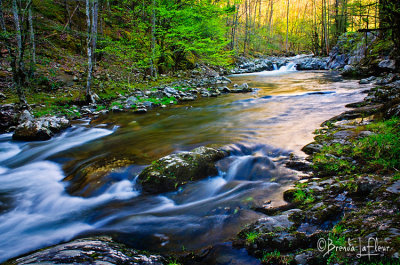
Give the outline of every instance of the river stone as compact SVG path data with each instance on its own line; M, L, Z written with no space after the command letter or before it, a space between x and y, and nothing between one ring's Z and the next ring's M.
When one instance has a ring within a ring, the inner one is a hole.
M18 125L13 135L13 140L33 141L37 141L46 140L50 139L53 135L69 127L71 122L64 118L60 118L53 116L51 117L44 117L37 119L29 119L22 123Z
M153 163L142 171L138 178L138 182L142 187L143 191L154 194L177 190L181 186L187 184L188 182L198 180L210 176L214 176L218 174L218 171L215 165L215 162L227 156L227 152L205 147L200 147L189 152L185 152L169 155L153 162Z
M386 70L395 70L396 68L396 62L393 60L391 60L387 59L389 60L384 60L379 63L378 66L378 67L383 69Z
M175 89L170 87L165 87L164 89L164 93L168 95L177 95L178 93L179 92Z
M393 185L387 188L387 191L395 194L400 194L400 181L396 181Z
M156 255L141 254L134 250L129 248L124 245L112 241L111 237L98 237L94 238L88 238L75 240L71 242L51 247L44 250L40 250L27 256L10 261L11 264L17 264L21 265L30 264L126 264L149 265L158 265L165 264L165 260L163 257Z
M10 104L6 104L8 105L4 105L0 106L0 133L2 133L10 131L10 128L17 125L18 123L17 115L14 109L14 105Z
M307 154L309 155L313 155L312 154L320 152L323 146L314 142L315 143L311 143L303 147L301 150L302 151Z

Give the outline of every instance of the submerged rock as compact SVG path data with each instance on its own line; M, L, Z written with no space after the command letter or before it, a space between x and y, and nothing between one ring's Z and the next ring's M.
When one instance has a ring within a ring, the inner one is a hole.
M235 88L229 91L232 93L242 93L253 92L253 88L250 88L247 83L245 83L243 84L238 86L234 86Z
M155 265L160 265L165 263L166 261L163 257L156 255L141 254L135 250L127 248L125 245L114 242L108 237L98 237L94 238L90 238L75 240L71 242L48 248L44 250L40 250L34 253L24 257L18 258L9 262L12 264L18 264L22 265L29 264L122 264Z
M227 152L205 147L200 147L188 152L184 152L167 156L156 161L151 165L143 170L138 179L138 183L142 185L143 191L153 194L176 190L179 187L191 181L198 180L210 176L218 175L218 171L215 165L215 162L227 156Z
M35 141L46 140L50 139L53 135L69 127L71 123L67 119L63 118L59 118L54 116L50 117L43 117L38 119L34 119L31 117L27 117L22 123L18 125L13 135L13 140Z

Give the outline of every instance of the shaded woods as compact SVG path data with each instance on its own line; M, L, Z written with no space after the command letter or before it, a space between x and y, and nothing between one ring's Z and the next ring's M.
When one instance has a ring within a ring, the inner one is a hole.
M106 69L123 66L123 72L128 81L135 78L135 73L140 73L147 77L154 77L182 69L191 69L200 64L223 66L231 65L239 55L249 56L273 54L282 54L313 53L317 55L328 55L340 36L347 32L364 31L391 37L394 43L399 47L399 2L394 0L291 0L230 0L216 1L194 0L175 1L159 0L124 1L97 0L71 1L3 0L0 5L1 42L5 67L7 63L12 67L13 85L21 103L25 104L24 88L34 86L40 75L33 75L38 68L46 68L45 63L67 55L70 61L73 56L86 57L82 70L86 72L86 85L83 93L89 102L94 102L97 97L90 88L96 83L92 73L100 66Z

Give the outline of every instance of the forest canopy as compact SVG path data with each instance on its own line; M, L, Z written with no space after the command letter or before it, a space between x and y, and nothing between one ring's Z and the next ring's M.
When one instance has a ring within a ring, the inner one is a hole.
M301 53L310 53L321 56L326 56L336 44L340 36L349 32L366 32L392 40L399 49L400 5L397 0L224 0L217 1L205 0L31 0L1 0L0 5L1 43L12 68L14 84L22 102L26 101L20 88L26 86L27 80L33 76L39 62L43 67L43 60L52 60L48 57L83 56L87 58L85 65L87 74L86 96L89 101L96 101L90 90L92 83L92 76L96 66L110 69L114 67L124 71L129 80L131 73L138 72L156 79L159 75L183 69L191 69L200 64L215 66L230 66L239 56L280 55L291 55Z

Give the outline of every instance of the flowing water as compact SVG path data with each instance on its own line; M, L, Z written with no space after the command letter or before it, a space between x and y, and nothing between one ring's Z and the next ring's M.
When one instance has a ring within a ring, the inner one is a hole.
M341 79L337 74L328 72L299 72L289 65L276 71L230 76L234 83L247 83L252 87L260 88L256 92L247 94L231 94L151 111L145 115L127 113L113 114L91 122L79 121L71 128L49 141L29 143L11 141L11 134L0 135L0 239L0 262L36 249L84 236L106 234L135 248L160 252L180 251L184 249L194 250L213 244L227 242L246 224L263 216L251 210L252 206L261 204L268 200L277 205L282 203L282 193L297 176L296 172L286 169L282 164L291 152L302 156L301 147L313 140L312 132L325 120L345 110L344 104L361 100L363 96L360 91L366 88L354 81ZM231 155L218 163L220 175L192 183L175 192L151 196L142 194L136 182L136 177L141 170L152 161L170 153L189 150L202 145L221 147L231 150ZM219 245L220 253L229 253L238 260L245 256L242 252L233 250L227 243ZM258 263L254 260L245 257L247 264Z

